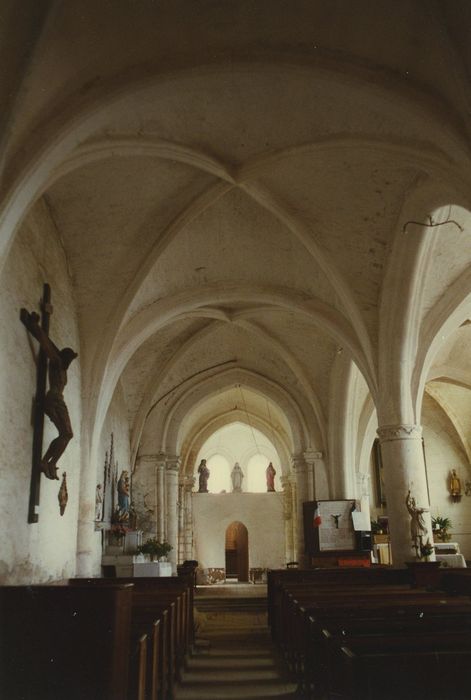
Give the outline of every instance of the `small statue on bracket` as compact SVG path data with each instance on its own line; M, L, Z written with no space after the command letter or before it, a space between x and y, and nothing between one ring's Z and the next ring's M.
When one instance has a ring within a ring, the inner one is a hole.
M461 482L456 472L456 469L452 469L449 480L449 489L452 501L459 501L462 496L462 489Z

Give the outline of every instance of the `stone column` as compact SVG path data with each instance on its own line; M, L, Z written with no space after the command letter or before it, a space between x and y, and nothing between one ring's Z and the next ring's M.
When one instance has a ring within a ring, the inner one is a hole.
M307 556L305 553L304 534L303 515L303 503L309 500L308 495L308 471L306 461L303 457L293 459L294 470L296 477L296 498L297 514L296 518L297 522L297 560L301 567L307 565Z
M178 479L180 464L180 460L178 456L167 457L166 464L166 503L167 509L166 513L167 517L167 542L172 545L172 549L169 554L169 560L172 565L172 572L175 576L177 572L178 544Z
M307 481L307 500L316 500L317 496L316 481L316 463L323 458L323 453L318 451L310 450L306 450L304 453L304 458L306 463Z
M184 560L189 560L193 559L193 523L192 494L195 484L195 478L192 476L186 476L184 479L184 520L185 524L184 535L184 546L183 550L184 554Z
M167 536L166 529L166 517L165 519L166 507L165 480L165 476L166 454L161 453L157 455L156 466L156 510L157 532L157 540L161 542L165 541Z
M297 488L296 475L293 471L290 475L289 479L290 483L291 505L291 524L293 544L293 561L299 561L298 556L298 523L297 514L298 510L297 499Z
M357 479L357 498L360 502L360 508L361 512L365 514L365 518L367 518L370 523L370 509L369 486L370 476L367 474L358 471L356 475Z
M428 540L433 543L431 522L422 439L422 426L398 424L394 425L380 426L378 430L381 446L381 451L391 542L393 565L401 567L407 561L416 560L415 551L412 546L411 529L411 519L406 506L406 499L409 489L418 509L427 509L423 514L428 533L423 538L424 542ZM436 557L432 553L431 560Z
M178 515L178 551L177 564L182 564L184 557L184 541L185 519L185 506L184 501L185 497L184 490L184 485L182 477L180 476L178 487L178 499L177 503Z
M158 455L154 454L148 454L146 455L141 455L137 458L136 467L132 479L132 500L142 512L146 514L152 511L152 525L146 529L147 535L150 532L157 534L158 505L157 500L157 485L156 467ZM138 521L138 528L140 524Z
M293 523L292 490L289 476L281 476L281 482L283 489L283 515L285 527L285 555L286 563L291 562L295 560L294 541Z

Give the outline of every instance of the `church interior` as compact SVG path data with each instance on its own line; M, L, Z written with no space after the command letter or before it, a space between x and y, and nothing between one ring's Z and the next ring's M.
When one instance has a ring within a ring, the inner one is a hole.
M160 678L130 691L150 670L118 678L135 640L118 629L116 607L110 618L125 641L69 695L73 698L239 698L234 688L192 691L172 684L190 649L198 649L198 625L240 614L255 624L254 646L265 636L257 626L267 609L271 643L282 650L286 672L276 689L241 691L240 697L379 698L356 686L356 665L332 652L330 664L345 664L345 687L329 687L326 662L319 667L320 631L303 624L294 603L317 606L337 584L345 600L355 585L356 607L367 610L366 587L401 602L414 564L427 573L427 604L435 612L446 590L456 608L442 651L455 671L471 659L471 636L463 626L471 621L471 419L471 4L463 0L132 0L3 0L0 9L0 283L1 509L5 524L0 546L0 610L19 636L19 608L45 626L40 610L88 609L95 596L104 620L111 606L128 605L129 587L161 586L159 605L175 606L175 650L158 662ZM400 667L405 687L381 690L381 698L466 698L470 687L425 692L410 667ZM414 627L407 656L419 655L438 689L437 648L419 644ZM56 698L59 690L21 690L0 664L11 698ZM56 637L70 651L70 628L54 613ZM15 644L1 631L0 652L14 665ZM169 545L161 562L149 561L152 543ZM103 639L91 613L81 634ZM398 630L388 627L387 663L400 655L390 650ZM375 686L365 646L353 639ZM407 605L416 611L418 588L407 589ZM430 611L428 641L440 634ZM35 606L25 603L26 590L38 591ZM141 658L158 653L148 640ZM227 640L229 669L237 653ZM32 663L37 683L46 672Z

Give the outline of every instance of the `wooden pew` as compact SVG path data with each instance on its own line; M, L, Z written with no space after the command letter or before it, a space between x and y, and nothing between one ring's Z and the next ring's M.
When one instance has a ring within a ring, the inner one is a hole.
M423 620L436 619L447 622L447 626L460 625L464 615L468 625L471 621L471 606L467 598L450 598L439 592L432 593L401 585L385 586L361 586L357 577L356 583L347 585L332 585L327 589L319 584L320 577L313 576L309 583L292 581L281 585L274 620L285 657L299 684L299 692L309 698L314 691L326 691L320 680L326 669L319 651L319 629L334 620L340 624L356 619L364 621L375 620L379 625L386 620L407 621L411 626Z
M299 583L329 586L333 587L341 584L356 585L411 585L411 572L407 569L394 569L390 567L374 566L370 568L347 569L343 568L321 569L294 569L272 570L268 572L267 581L268 622L275 642L280 642L280 632L278 628L279 616L279 607L281 603L282 591L287 585Z
M431 640L427 645L424 639L418 640L401 636L401 638L388 638L381 640L350 640L349 645L341 647L341 654L339 662L330 677L335 680L329 691L329 700L375 700L379 697L385 700L396 700L400 698L410 698L414 700L465 700L469 699L469 680L467 676L467 669L471 660L471 647L460 648L459 643L444 639Z
M131 632L132 585L118 584L103 589L84 586L67 587L49 586L0 586L0 696L6 700L84 700L129 700L129 660L131 652Z
M173 688L186 655L190 637L190 624L193 617L193 610L189 608L188 581L179 577L144 577L142 578L124 578L116 579L102 578L82 579L76 578L61 582L62 585L76 586L87 585L94 588L105 588L118 582L133 584L132 611L132 619L139 629L145 630L151 639L148 654L148 665L153 674L148 679L149 694L151 698L172 697ZM156 621L160 622L160 635L156 640L151 628ZM155 661L155 645L159 647L157 665Z

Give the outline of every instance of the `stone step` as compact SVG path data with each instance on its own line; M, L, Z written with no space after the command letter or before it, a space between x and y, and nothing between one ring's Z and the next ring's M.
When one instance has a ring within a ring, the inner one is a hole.
M266 669L271 668L277 668L279 664L271 655L257 656L240 655L236 656L227 654L223 655L222 654L212 655L208 654L203 656L194 656L188 659L186 666L186 670L197 671L203 671L215 669L222 670L260 668Z
M196 654L192 658L222 658L220 659L239 657L249 659L256 658L261 659L273 656L273 651L271 647L258 645L245 644L241 649L238 642L233 644L220 644L217 646L208 645L204 650L198 650Z
M244 688L238 685L221 683L202 687L194 686L176 685L174 692L174 700L291 700L295 698L295 685L287 683L279 684L275 686L271 686L264 683L253 683Z
M186 684L211 685L225 683L244 685L258 682L271 683L277 683L284 680L284 676L279 671L276 667L270 668L259 668L244 667L240 668L229 668L221 669L215 668L186 670L181 672L181 683Z

